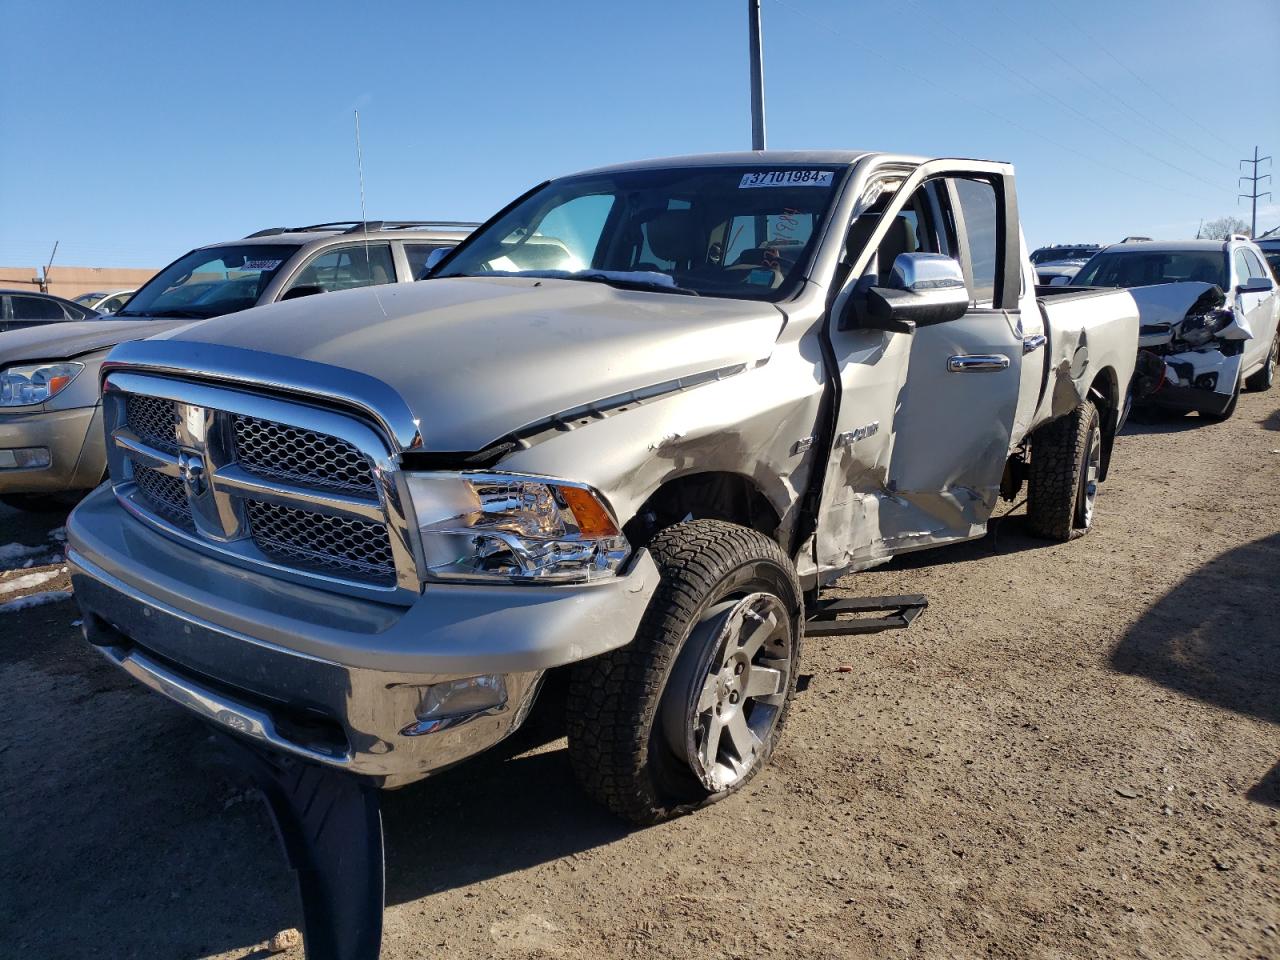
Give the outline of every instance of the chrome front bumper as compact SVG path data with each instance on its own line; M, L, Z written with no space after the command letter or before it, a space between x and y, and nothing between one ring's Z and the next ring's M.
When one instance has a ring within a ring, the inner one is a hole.
M518 728L528 714L546 669L629 643L657 582L656 566L646 552L638 555L626 575L607 582L569 587L429 588L410 609L336 595L232 567L186 549L125 514L108 491L99 490L85 499L69 519L69 566L86 638L110 661L147 686L208 721L280 751L373 778L389 788L412 782L494 745ZM433 713L434 691L485 674L506 694L499 701L460 715Z

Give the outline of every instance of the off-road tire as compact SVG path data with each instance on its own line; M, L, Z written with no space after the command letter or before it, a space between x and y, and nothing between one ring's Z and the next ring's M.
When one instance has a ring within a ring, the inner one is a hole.
M1069 414L1043 426L1032 434L1030 448L1027 519L1029 529L1035 536L1065 542L1083 535L1089 528L1080 524L1079 513L1085 478L1086 460L1091 432L1100 428L1100 416L1092 400L1085 399Z
M616 815L637 824L652 824L696 809L739 790L766 764L782 730L797 681L803 631L803 597L793 564L776 542L749 528L715 520L693 520L660 531L648 546L660 572L660 581L631 644L574 666L566 705L569 755L575 775L586 792ZM693 773L686 758L675 754L662 732L658 713L675 666L695 627L709 608L744 591L773 593L791 614L792 653L784 700L770 736L757 752L756 762L741 781L718 793L710 792Z
M1261 392L1269 390L1273 385L1276 367L1280 362L1280 331L1272 340L1271 348L1263 368L1253 374L1244 381L1245 388L1250 391Z

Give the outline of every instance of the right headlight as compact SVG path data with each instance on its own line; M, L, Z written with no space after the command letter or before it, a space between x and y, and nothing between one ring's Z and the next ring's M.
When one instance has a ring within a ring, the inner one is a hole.
M428 578L546 582L584 581L614 575L630 552L629 544L603 499L588 487L547 478L508 474L408 473L406 482L415 510Z
M70 384L85 367L84 363L73 361L40 363L8 367L0 371L0 407L30 405L44 402L54 396Z

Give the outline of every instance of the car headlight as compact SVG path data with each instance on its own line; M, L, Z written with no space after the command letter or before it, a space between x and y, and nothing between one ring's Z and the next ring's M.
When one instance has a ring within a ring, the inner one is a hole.
M43 363L8 367L0 372L0 407L28 405L41 403L51 398L67 387L86 366L82 363L67 360L66 362Z
M596 493L584 486L545 478L503 474L423 473L407 475L407 484L417 518L428 578L528 581L583 581L614 575L631 550L609 508Z

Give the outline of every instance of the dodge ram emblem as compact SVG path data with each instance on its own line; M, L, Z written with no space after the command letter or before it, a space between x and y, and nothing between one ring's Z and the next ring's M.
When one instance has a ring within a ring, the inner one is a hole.
M179 474L189 498L195 498L200 496L207 490L208 482L203 459L197 454L184 451L179 454L178 461Z

